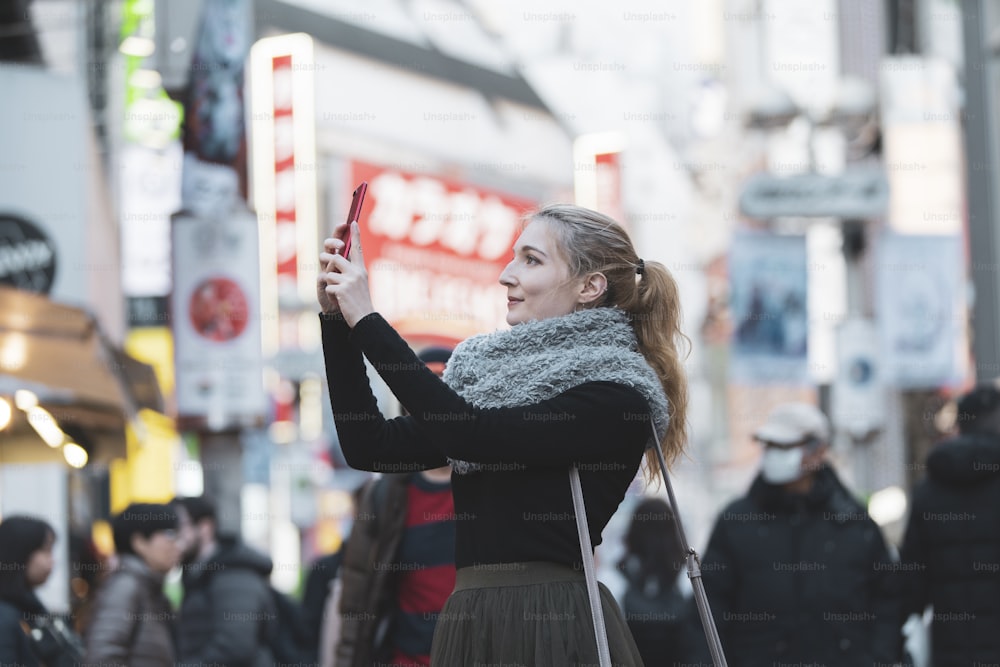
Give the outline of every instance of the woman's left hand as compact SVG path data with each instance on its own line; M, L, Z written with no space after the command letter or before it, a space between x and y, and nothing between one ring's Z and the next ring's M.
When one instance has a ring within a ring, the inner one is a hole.
M353 328L361 319L375 311L371 299L368 282L368 274L365 267L358 223L352 221L349 233L353 236L349 260L338 254L321 255L321 259L328 261L327 267L333 269L320 277L326 282L325 292L337 300L340 310L347 324Z

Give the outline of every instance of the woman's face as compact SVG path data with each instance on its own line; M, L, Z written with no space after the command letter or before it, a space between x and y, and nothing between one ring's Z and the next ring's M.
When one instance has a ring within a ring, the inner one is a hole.
M45 583L52 571L53 567L53 549L54 537L50 535L46 539L45 544L37 550L31 553L28 559L26 567L26 576L29 584L32 588L40 586Z
M563 257L562 250L548 223L536 220L528 225L515 242L514 257L500 275L500 283L507 288L508 304L507 323L513 325L565 315L574 311L580 300L585 281L570 277L570 267Z
M180 561L181 551L177 530L161 530L153 533L147 538L139 534L133 536L132 546L135 553L141 557L154 572L165 574L178 565Z

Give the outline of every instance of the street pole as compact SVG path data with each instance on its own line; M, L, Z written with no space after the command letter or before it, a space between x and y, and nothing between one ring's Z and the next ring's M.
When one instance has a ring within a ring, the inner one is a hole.
M241 440L239 431L232 430L220 432L203 431L199 433L200 458L203 471L204 487L204 495L216 505L218 532L225 534L242 534L242 518L241 493L244 480Z
M998 288L997 262L1000 257L1000 230L995 193L1000 192L1000 149L997 145L996 102L997 87L994 81L997 67L993 45L988 42L997 18L986 0L968 0L962 4L965 66L966 133L968 221L971 273L975 296L973 305L972 346L977 382L992 380L1000 376L1000 292Z

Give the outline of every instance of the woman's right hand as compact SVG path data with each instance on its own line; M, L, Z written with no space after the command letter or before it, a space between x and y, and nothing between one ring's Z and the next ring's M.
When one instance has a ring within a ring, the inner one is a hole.
M340 309L336 299L325 290L329 283L325 277L327 273L334 270L331 264L334 255L341 253L345 244L342 239L345 234L350 233L347 223L340 223L334 229L333 235L324 240L324 251L319 254L319 262L321 271L317 279L317 298L323 313L331 314L339 313Z

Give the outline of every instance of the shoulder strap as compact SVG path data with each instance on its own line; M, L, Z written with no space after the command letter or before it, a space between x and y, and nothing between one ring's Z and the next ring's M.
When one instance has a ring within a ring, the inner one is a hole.
M689 546L682 524L674 493L667 471L667 466L660 447L655 444L659 442L651 419L650 424L653 431L652 448L655 452L660 466L660 470L666 487L670 504L674 517L674 523L680 545L687 555L688 576L692 584L696 604L715 667L727 667L727 663L714 619L712 615L702 579L700 567L700 560L696 551Z
M668 476L666 463L659 447L654 444L652 448L656 453L674 517L674 524L680 544L687 555L688 576L691 581L696 604L715 667L728 667L701 576L700 561L697 552L689 546L681 521L673 489ZM611 667L611 662L606 629L600 600L581 484L577 467L571 466L569 474L577 525L593 620L601 667ZM659 443L653 420L649 420L653 434L652 443Z
M569 474L573 501L586 579L587 587L598 650L600 667L611 667L611 661L607 635L597 583L591 542L586 519L586 513L581 483L576 465L570 467Z

